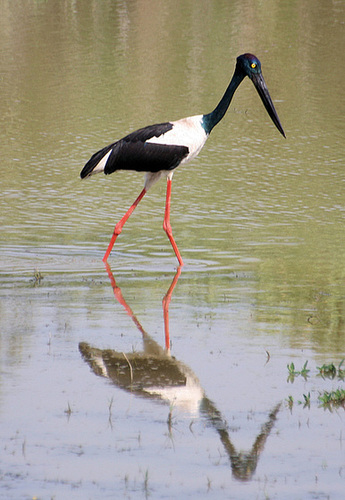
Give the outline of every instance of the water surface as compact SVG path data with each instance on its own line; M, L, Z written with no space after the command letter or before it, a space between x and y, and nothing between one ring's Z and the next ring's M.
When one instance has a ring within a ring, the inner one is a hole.
M0 290L1 371L0 406L2 429L0 464L3 498L244 498L341 498L344 486L343 408L331 411L319 407L318 394L344 386L343 380L319 378L317 367L332 362L337 366L345 356L344 120L344 66L338 57L344 42L345 9L342 2L259 3L251 1L181 2L159 2L17 2L1 1L1 82L0 115L2 139ZM287 136L285 141L273 126L249 80L241 85L224 120L216 127L198 159L174 174L171 223L185 264L172 292L169 313L171 361L167 356L162 300L176 276L176 259L162 227L166 183L157 184L142 201L117 241L109 260L112 275L101 262L114 226L143 187L142 174L119 172L109 177L98 176L83 182L78 178L82 166L96 150L142 125L211 111L231 78L237 54L251 50L261 59L265 78ZM146 376L146 391L110 377L115 353L125 353L129 362L120 366L128 378L134 366L167 367L192 381L191 390L181 403L174 391L150 386ZM309 376L288 381L287 363L301 369L308 360ZM143 341L154 347L154 356L144 350ZM310 392L310 407L299 404Z

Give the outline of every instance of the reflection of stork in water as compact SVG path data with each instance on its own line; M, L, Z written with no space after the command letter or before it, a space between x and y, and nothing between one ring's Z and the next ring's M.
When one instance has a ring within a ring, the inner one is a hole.
M106 262L106 267L116 299L125 309L141 333L143 341L143 351L126 353L108 349L98 349L84 342L79 343L79 350L95 374L108 378L117 386L136 395L166 402L172 407L176 406L194 416L200 413L217 432L226 452L229 457L233 474L239 480L250 480L256 469L259 457L276 419L281 403L277 404L270 412L267 421L262 425L261 430L253 444L252 448L246 453L238 452L230 439L227 423L213 402L207 398L197 377L190 368L170 355L169 322L169 305L172 293L180 275L181 268L179 268L168 291L163 300L163 305L165 329L165 341L166 345L165 350L147 334L123 297L120 289L117 285L109 266Z

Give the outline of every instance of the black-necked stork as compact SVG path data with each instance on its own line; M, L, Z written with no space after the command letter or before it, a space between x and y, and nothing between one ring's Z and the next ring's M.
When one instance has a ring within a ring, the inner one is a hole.
M121 232L124 225L140 201L152 185L159 180L162 175L167 177L166 206L163 227L172 245L180 266L184 264L172 234L170 218L171 183L175 168L190 161L199 154L212 130L223 117L237 88L246 76L251 79L269 115L281 134L285 137L285 134L270 96L261 71L261 64L256 56L247 53L238 57L233 76L222 98L214 110L208 114L192 116L175 121L156 124L142 128L107 146L94 154L86 164L81 172L80 177L84 178L99 172L110 174L117 170L134 170L146 173L144 187L140 194L126 213L116 225L103 261L107 261L117 237Z

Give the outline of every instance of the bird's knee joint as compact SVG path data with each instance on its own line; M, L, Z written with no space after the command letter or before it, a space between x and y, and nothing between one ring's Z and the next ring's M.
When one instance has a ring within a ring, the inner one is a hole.
M164 221L163 223L163 227L164 231L168 234L171 234L172 232L172 230L170 222Z
M122 231L122 225L119 223L117 223L114 229L114 235L119 235Z

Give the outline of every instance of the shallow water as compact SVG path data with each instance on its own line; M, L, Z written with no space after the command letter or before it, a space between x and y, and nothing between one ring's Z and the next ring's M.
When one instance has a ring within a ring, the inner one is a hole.
M345 13L343 2L260 5L256 2L175 2L1 2L2 92L0 103L2 174L1 178L0 327L1 498L251 498L342 499L344 486L344 408L329 411L319 407L318 394L344 386L343 380L318 377L318 366L332 362L337 366L345 356L344 120L344 67L339 61L339 46L343 46ZM273 127L249 81L242 83L224 120L216 127L198 159L174 174L171 223L185 264L180 275L176 275L176 258L162 228L165 182L158 183L141 202L116 243L106 268L101 260L115 225L143 187L141 174L121 172L80 182L79 171L94 151L141 125L211 111L231 78L236 55L250 50L260 56L264 76L287 136L285 141ZM287 364L293 362L299 371L308 360L308 377L288 380ZM170 305L161 302L170 289ZM304 395L310 394L310 406L304 406ZM121 382L114 374L120 362Z

